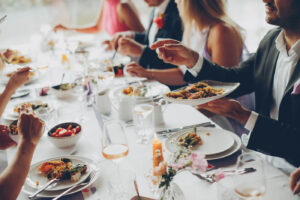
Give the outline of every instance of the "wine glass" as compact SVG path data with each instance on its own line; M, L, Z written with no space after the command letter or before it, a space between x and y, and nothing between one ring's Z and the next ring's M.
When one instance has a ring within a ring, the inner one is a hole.
M262 158L257 154L253 153L244 153L238 157L236 168L236 172L234 176L234 193L239 197L242 199L247 200L260 200L264 196L266 188L264 169L264 166ZM248 173L242 173L240 172L246 168L254 168L255 170L254 172Z
M114 162L117 164L122 160L128 155L129 150L127 142L127 139L125 135L125 130L123 125L121 121L117 120L115 121L109 121L105 123L104 124L103 128L102 147L102 154L105 158Z
M145 144L149 143L149 142L151 138L154 134L154 122L153 117L154 119L153 112L154 108L153 105L149 104L137 104L133 109L133 117L135 129L138 137L137 143Z
M129 150L126 136L125 135L125 130L122 122L118 120L114 121L109 121L104 123L102 135L102 155L103 155L105 159L113 161L114 164L115 162L116 169L116 173L113 173L114 175L110 177L111 186L113 187L114 195L117 196L113 199L128 199L128 190L127 192L126 186L122 183L122 179L124 178L123 174L120 173L119 164L128 154ZM127 196L127 198L122 198L126 196Z

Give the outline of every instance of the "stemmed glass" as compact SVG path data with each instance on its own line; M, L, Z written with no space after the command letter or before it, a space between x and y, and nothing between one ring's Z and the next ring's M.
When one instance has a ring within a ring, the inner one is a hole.
M128 192L125 185L124 184L123 185L121 179L122 181L123 174L120 173L119 164L128 154L129 150L126 136L125 135L125 130L123 125L121 121L118 120L114 121L109 121L104 123L102 135L102 155L107 159L112 161L116 164L116 168L117 172L115 174L114 172L115 177L110 177L110 181L116 196L115 199L128 199Z
M111 160L117 164L118 163L125 158L128 154L129 150L127 142L127 139L125 135L125 130L123 125L121 121L115 120L117 121L109 121L105 123L104 124L103 128L102 143L102 154L106 159Z
M244 153L238 157L236 174L235 175L233 180L234 182L234 191L237 196L245 200L260 200L264 196L266 188L264 169L263 161L261 157L257 154L253 153ZM246 168L250 168L251 167L255 169L255 171L254 172L242 174L238 172Z

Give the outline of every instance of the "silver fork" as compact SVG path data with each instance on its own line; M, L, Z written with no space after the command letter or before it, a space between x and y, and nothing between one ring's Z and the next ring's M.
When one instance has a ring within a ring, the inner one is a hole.
M51 200L56 200L60 198L69 192L73 189L79 186L84 186L88 184L95 176L95 172L91 172L91 173L83 182L79 183L76 184L71 187L60 194L56 197Z
M41 188L27 198L32 199L36 197L36 196L47 188L54 183L60 180L58 179L53 179L50 181Z

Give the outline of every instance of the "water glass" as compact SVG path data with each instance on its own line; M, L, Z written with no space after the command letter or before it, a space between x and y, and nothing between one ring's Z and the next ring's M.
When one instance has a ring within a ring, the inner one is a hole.
M242 199L249 200L260 200L264 196L266 188L265 178L264 167L263 159L257 154L253 153L242 153L238 158L236 168L236 173L234 176L234 187L233 189L235 194ZM251 167L255 169L256 171L249 173L242 174L238 173L240 171L246 168L251 168Z
M154 109L153 105L149 104L137 104L133 109L133 119L136 133L137 133L138 138L137 142L140 143L145 144L149 143L150 139L153 137L154 133Z

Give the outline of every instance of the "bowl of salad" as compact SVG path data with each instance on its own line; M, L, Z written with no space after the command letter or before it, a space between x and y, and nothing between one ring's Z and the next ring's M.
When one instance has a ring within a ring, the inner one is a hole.
M48 132L47 136L51 143L52 143L59 148L66 148L71 147L77 144L78 141L82 134L82 129L80 124L73 122L64 122L66 123L62 123L55 126L51 129Z

